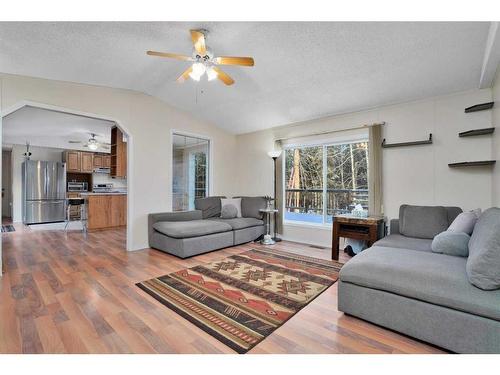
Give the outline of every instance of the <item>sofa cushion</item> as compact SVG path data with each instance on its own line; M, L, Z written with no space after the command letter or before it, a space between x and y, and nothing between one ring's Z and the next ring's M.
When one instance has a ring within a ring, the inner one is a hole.
M384 291L406 297L411 298L500 321L500 290L492 291L484 291L473 286L468 281L465 269L467 258L450 256L436 253L375 246L357 255L345 264L340 272L340 278L343 282L347 282L365 287Z
M227 205L230 205L235 207L237 211L237 213L236 217L242 217L241 208L241 198L233 198L231 199L221 199L221 202L222 208Z
M402 235L409 237L432 239L439 233L446 230L449 224L448 221L448 213L444 206L421 206L401 205L399 213L399 230Z
M203 219L214 217L219 217L221 213L221 199L226 197L224 196L210 196L212 197L201 198L195 199L194 203L197 210L201 210Z
M465 233L471 235L479 216L474 210L469 212L463 212L458 215L449 226L448 231Z
M455 232L448 230L435 236L432 242L432 251L436 253L442 253L447 255L456 256L467 257L469 253L468 245L470 237L467 233L459 232Z
M251 218L262 219L264 214L258 210L267 208L267 200L263 197L241 197L241 204L242 216Z
M461 208L460 207L450 206L446 206L445 209L447 212L448 225L452 225L451 224L459 214L463 212Z
M231 204L227 204L223 206L222 206L220 218L227 219L236 218L238 213L237 207Z
M209 220L194 220L190 221L183 221L173 222L163 221L153 224L153 227L156 231L173 238L187 238L203 236L211 234L226 232L232 230L232 227L227 223Z
M500 289L500 208L489 208L481 215L476 224L469 244L469 257L467 263L467 272L470 282L479 288L487 290Z
M398 234L391 234L381 239L374 243L374 246L391 247L396 248L400 248L419 251L431 251L432 240L428 239L424 239L418 238L408 237Z
M211 221L215 221L229 225L233 230L237 230L256 226L264 225L264 224L263 220L261 220L253 218L248 218L242 217L240 218L227 219L219 218L212 218L208 219Z

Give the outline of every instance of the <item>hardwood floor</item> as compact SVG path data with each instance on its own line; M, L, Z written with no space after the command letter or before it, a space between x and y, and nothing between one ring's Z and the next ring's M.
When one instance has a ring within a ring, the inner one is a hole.
M262 245L250 243L183 260L151 249L133 252L125 252L125 230L121 229L90 233L86 241L80 232L30 231L16 225L16 232L2 234L4 274L0 281L0 353L235 353L223 344L147 295L134 285L136 282L248 250ZM327 290L253 349L249 353L441 353L440 349L346 315L337 310L337 283ZM330 249L316 249L303 245L284 241L274 246L279 249L329 259ZM341 253L341 261L348 261L347 257Z

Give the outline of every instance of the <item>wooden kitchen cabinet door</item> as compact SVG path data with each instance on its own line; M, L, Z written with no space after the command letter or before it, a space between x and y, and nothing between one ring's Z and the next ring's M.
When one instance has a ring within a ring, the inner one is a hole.
M100 168L104 166L104 156L102 155L94 154L93 159L93 164L94 168Z
M77 151L67 151L65 155L65 160L67 164L67 171L70 172L80 172L81 170L81 153Z
M85 152L81 152L81 172L88 173L92 173L94 168L93 165L93 153Z
M111 156L109 155L104 155L103 158L103 167L108 168L110 168L111 164Z

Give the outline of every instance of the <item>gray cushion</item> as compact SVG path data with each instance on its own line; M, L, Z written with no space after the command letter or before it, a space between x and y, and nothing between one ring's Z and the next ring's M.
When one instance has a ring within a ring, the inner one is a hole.
M424 239L408 237L398 234L391 234L375 242L374 246L391 247L396 248L400 248L419 251L426 251L430 252L431 248L432 240L428 239Z
M156 231L173 238L186 238L197 237L211 234L220 233L232 230L232 227L227 223L208 220L191 220L193 221L171 222L164 221L153 224L153 227Z
M460 213L450 225L448 231L465 233L471 235L473 231L475 225L478 219L478 215L472 211L470 212L466 212Z
M225 205L233 205L237 210L237 216L235 217L242 217L241 210L241 198L233 198L229 199L221 199L221 204L223 209Z
M433 239L432 244L432 251L436 253L441 253L454 256L467 257L469 253L468 245L470 237L467 233L459 232L454 232L449 230L443 232L439 234Z
M476 224L469 245L469 257L467 263L467 272L470 282L479 288L487 290L500 289L500 208L489 208L481 215Z
M448 225L450 225L459 214L463 212L461 208L459 207L452 206L449 206L445 207L446 211L447 211Z
M234 205L230 204L227 204L222 207L220 218L227 219L235 218L237 217L238 211L236 207Z
M195 208L202 211L202 215L203 219L211 217L219 217L221 213L221 198L226 198L223 196L211 196L213 197L199 198L194 200Z
M410 237L433 239L438 233L446 230L449 224L448 221L448 213L444 206L419 206L403 205L400 207L399 218L399 230L401 234Z
M219 218L210 218L209 221L215 221L223 223L228 225L234 230L242 229L250 227L265 225L263 224L265 223L261 220L253 218L248 218L242 217L240 218L227 219Z
M441 254L375 246L357 255L344 265L340 273L341 281L380 290L423 301L500 321L500 290L494 291L484 291L473 286L468 281L465 269L467 258L450 256Z
M264 214L259 211L261 209L265 209L267 205L267 200L263 197L241 197L241 204L242 216L251 218L262 219Z

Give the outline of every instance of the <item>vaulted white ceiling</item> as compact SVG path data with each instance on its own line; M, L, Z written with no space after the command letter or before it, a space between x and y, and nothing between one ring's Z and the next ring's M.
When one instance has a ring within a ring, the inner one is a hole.
M470 89L478 88L489 26L489 22L387 23L365 22L271 22L225 23L130 22L84 23L54 22L36 23L0 22L0 72L137 90L157 97L200 118L234 133L243 133L325 116ZM223 67L237 82L228 88L219 81L177 84L175 80L187 66L185 62L146 56L146 49L190 54L192 47L189 32L191 28L209 30L207 45L218 55L254 56L255 67Z

